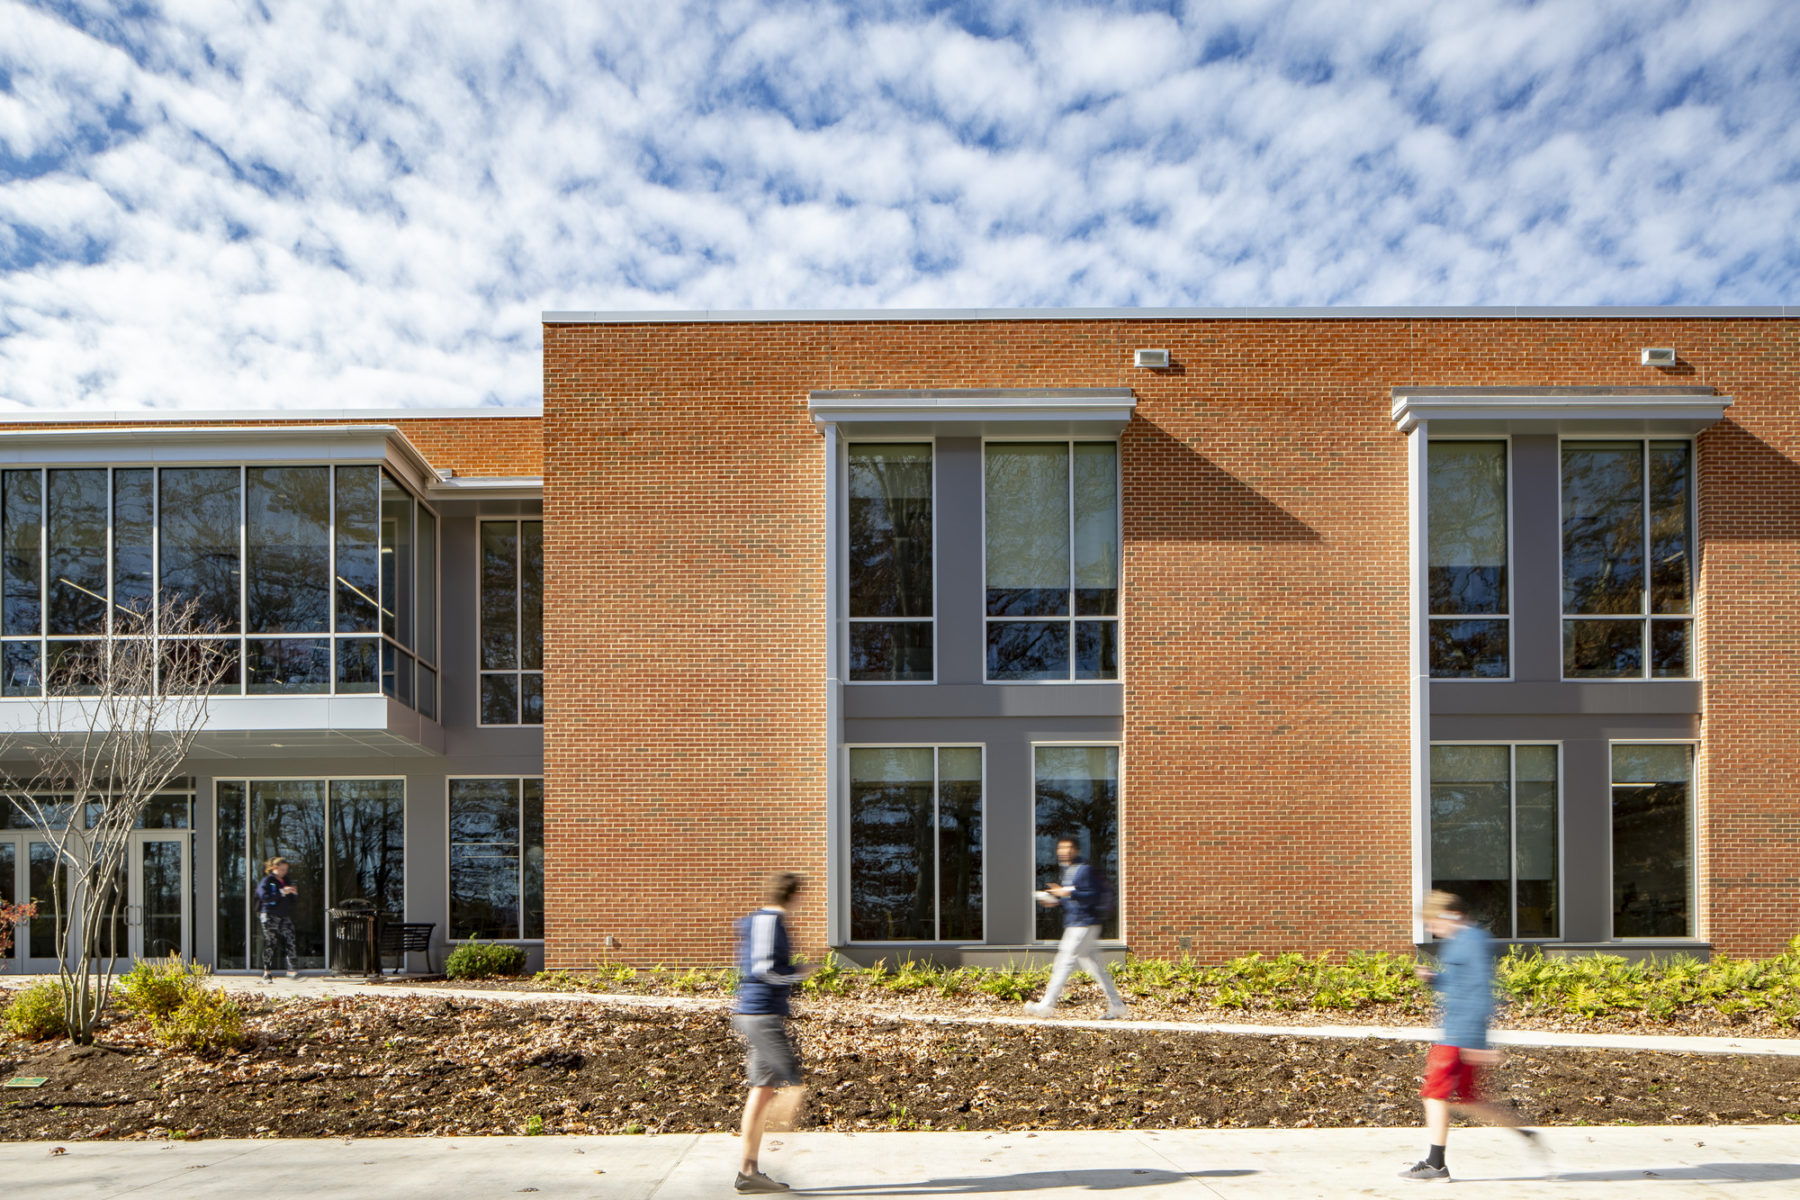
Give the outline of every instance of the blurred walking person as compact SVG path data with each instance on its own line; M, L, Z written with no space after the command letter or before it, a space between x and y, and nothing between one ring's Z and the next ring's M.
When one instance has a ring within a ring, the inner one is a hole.
M737 921L739 982L731 1023L747 1047L748 1094L742 1120L742 1159L734 1186L739 1193L786 1192L790 1186L767 1177L759 1168L759 1150L765 1128L777 1131L789 1128L805 1095L798 1051L788 1026L790 989L811 973L812 967L794 963L785 919L803 888L802 876L785 871L770 878L765 906Z
M1435 989L1442 1027L1441 1038L1429 1051L1421 1090L1428 1140L1428 1156L1400 1174L1401 1178L1422 1181L1450 1179L1445 1153L1452 1110L1513 1129L1542 1154L1544 1148L1537 1132L1526 1128L1513 1109L1482 1098L1481 1071L1499 1063L1499 1053L1489 1045L1488 1033L1494 1007L1493 943L1486 931L1468 919L1464 902L1450 892L1433 890L1426 899L1419 914L1432 936L1444 940L1439 956L1439 970L1418 966L1417 974Z
M1101 869L1081 859L1077 839L1067 835L1058 840L1056 850L1060 871L1058 884L1035 894L1040 904L1061 909L1064 928L1045 995L1039 1003L1024 1006L1030 1016L1045 1018L1052 1016L1063 988L1078 963L1099 983L1109 1005L1102 1019L1123 1019L1128 1011L1098 950L1102 920L1115 908L1115 894Z

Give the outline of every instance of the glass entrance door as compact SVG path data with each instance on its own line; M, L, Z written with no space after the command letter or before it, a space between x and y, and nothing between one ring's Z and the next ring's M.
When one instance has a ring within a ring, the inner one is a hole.
M158 832L132 833L128 893L129 953L133 959L162 958L173 954L187 960L192 952L189 937L190 859L187 835Z

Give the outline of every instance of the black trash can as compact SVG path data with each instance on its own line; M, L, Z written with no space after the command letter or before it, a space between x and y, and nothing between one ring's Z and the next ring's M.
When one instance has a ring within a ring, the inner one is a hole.
M328 909L331 920L331 970L341 975L360 975L377 979L381 973L380 944L381 915L374 902L361 898L346 900L342 905Z

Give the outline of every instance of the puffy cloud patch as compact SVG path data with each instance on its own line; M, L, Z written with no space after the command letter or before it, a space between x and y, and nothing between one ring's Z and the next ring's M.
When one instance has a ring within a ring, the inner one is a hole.
M522 402L538 397L538 314L544 309L1423 304L1787 303L1800 265L1800 22L1782 0L1464 0L1136 3L735 0L498 0L259 6L223 0L0 0L0 358L0 403L241 408Z

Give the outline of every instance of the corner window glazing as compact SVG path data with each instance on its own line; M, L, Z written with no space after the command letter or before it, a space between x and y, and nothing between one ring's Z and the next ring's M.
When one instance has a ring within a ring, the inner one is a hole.
M480 521L480 629L479 634L480 720L483 725L542 725L544 720L542 607L543 603L543 524L541 520L485 520Z
M190 601L201 628L184 633L153 628L163 663L204 652L227 661L221 694L279 695L372 693L383 689L429 716L436 716L436 518L427 508L378 466L281 465L246 466L11 469L0 473L0 696L41 696L45 681L78 692L93 690L82 671L102 660L104 639L140 630L162 605Z
M1118 678L1119 546L1119 481L1117 447L1115 442L988 442L984 456L986 677L990 682L1114 680Z
M1500 938L1552 939L1560 930L1558 759L1557 746L1526 745L1433 745L1430 751L1430 843L1432 887L1454 893L1468 905L1468 916Z
M1507 442L1501 441L1433 441L1429 445L1428 498L1428 583L1430 675L1439 678L1502 678L1509 674L1510 618L1509 614Z
M847 570L849 630L848 678L855 682L930 682L934 676L933 481L933 446L929 443L852 443L848 448Z
M1691 676L1694 560L1692 530L1692 445L1687 441L1564 441L1561 472L1564 676L1568 678L1681 678Z

